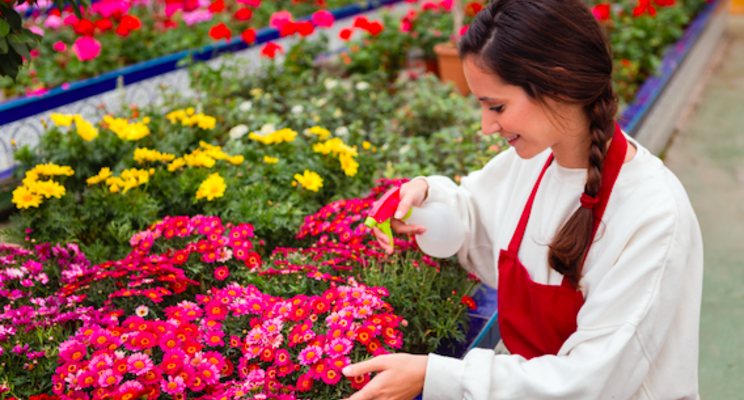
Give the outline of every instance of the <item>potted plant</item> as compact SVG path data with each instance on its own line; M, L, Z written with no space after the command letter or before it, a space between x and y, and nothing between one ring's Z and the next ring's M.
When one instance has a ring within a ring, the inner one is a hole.
M459 92L464 96L470 95L470 90L465 79L462 66L462 60L459 58L457 50L460 38L468 26L463 24L466 17L470 20L479 12L483 9L483 5L476 1L468 2L463 9L461 0L453 0L451 10L453 21L453 34L448 42L440 43L434 46L434 50L437 56L440 80L447 82L453 82L456 86Z

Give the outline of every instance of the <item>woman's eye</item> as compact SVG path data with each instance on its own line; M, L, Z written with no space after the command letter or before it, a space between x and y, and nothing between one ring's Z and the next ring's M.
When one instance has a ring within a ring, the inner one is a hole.
M488 110L494 111L498 113L504 112L503 111L504 107L503 105L499 105L501 106L492 107Z

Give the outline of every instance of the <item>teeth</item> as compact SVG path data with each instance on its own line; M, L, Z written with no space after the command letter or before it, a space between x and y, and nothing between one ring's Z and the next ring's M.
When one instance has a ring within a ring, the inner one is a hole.
M517 138L518 137L520 136L517 134L518 135L514 135L510 137L506 137L505 140L510 141L511 141Z

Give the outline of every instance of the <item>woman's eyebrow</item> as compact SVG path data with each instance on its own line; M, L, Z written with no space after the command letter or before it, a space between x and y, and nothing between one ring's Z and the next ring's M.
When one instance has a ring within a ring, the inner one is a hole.
M485 101L496 102L500 102L501 100L497 98L483 97L478 98L479 101Z

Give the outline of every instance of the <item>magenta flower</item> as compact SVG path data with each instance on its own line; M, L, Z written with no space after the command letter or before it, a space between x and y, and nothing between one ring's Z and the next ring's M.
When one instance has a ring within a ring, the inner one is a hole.
M44 36L45 34L44 30L41 28L37 26L32 26L28 29L32 32L41 36Z
M347 338L343 337L338 338L334 339L328 344L327 351L329 356L334 358L346 355L352 350L353 346L352 341Z
M103 371L99 374L98 384L102 387L115 386L119 384L122 379L122 375L118 375L111 369L107 369Z
M214 272L215 279L219 280L217 281L222 281L226 279L229 275L229 270L226 266L222 266L217 268L216 268Z
M301 365L309 365L314 363L322 357L323 353L321 348L317 346L308 346L299 353L298 358Z
M284 26L289 22L293 22L293 18L290 12L285 10L284 10L273 13L270 19L269 25L281 31Z
M100 14L103 18L108 18L116 13L117 11L121 13L121 15L125 15L129 12L130 5L129 3L121 0L101 0L92 4L92 8L93 12Z
M210 21L212 18L212 14L209 10L203 9L197 9L197 10L190 12L183 13L182 18L185 23L189 26L196 24L196 23Z
M72 48L73 51L80 61L86 61L94 59L99 56L101 49L101 43L95 39L87 36L83 36L78 38Z
M128 365L131 372L138 376L145 374L153 368L153 363L149 356L143 353L136 353L128 357Z
M162 391L171 395L175 395L181 393L185 390L185 383L183 378L179 376L173 377L174 376L169 376L167 381L161 381L161 389Z
M326 10L317 10L312 16L312 21L316 26L321 27L327 28L332 26L335 21L335 17L332 13Z

